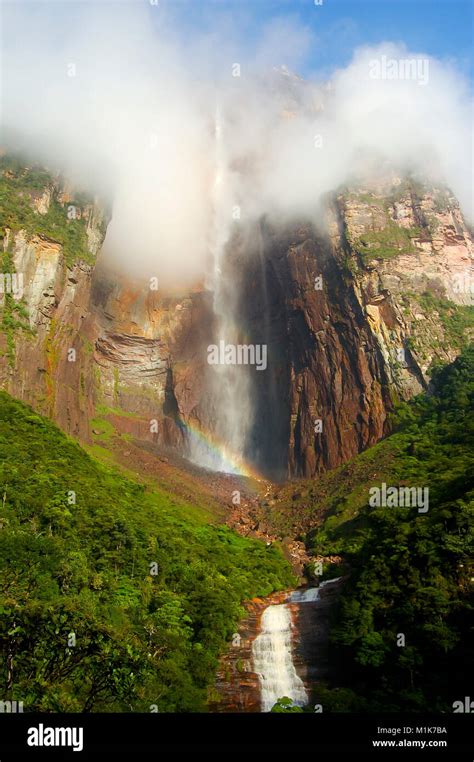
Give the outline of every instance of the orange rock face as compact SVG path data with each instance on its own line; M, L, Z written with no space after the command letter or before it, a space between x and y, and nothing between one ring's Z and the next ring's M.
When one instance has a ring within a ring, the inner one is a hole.
M471 303L472 236L455 201L446 191L421 189L399 180L394 188L347 190L327 203L325 225L317 228L308 222L276 227L265 224L230 246L224 275L237 291L239 329L247 342L268 346L268 369L251 375L252 418L249 422L245 459L269 479L280 480L293 476L312 477L345 461L387 434L388 416L396 398L406 398L428 386L428 368L433 360L452 360L459 350L459 341L449 333L435 304L438 298L454 306ZM25 276L24 300L29 330L14 329L14 336L0 335L0 384L54 419L65 431L91 443L94 416L106 419L120 433L186 453L188 426L213 435L219 415L209 384L207 348L216 338L211 293L200 283L186 293L166 293L104 269L79 262L67 267L60 244L44 236L5 231L4 248L11 250L14 269ZM89 208L87 234L92 255L101 244L100 211ZM34 199L39 217L49 198ZM425 291L436 301L426 302ZM7 350L13 339L14 352Z

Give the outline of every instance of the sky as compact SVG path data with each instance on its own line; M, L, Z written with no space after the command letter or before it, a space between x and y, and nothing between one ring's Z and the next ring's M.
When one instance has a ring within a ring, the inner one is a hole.
M311 76L316 72L322 76L329 76L333 69L347 65L355 48L361 45L375 44L385 41L402 42L410 49L452 62L467 76L474 80L473 56L474 10L473 0L323 0L322 5L315 5L314 0L159 0L159 8L175 15L184 36L191 37L206 26L210 18L214 20L219 16L240 25L251 50L272 18L289 16L307 28L314 39L298 72L303 76Z

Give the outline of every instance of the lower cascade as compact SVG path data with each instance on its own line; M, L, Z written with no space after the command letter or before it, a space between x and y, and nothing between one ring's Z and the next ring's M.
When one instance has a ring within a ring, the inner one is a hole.
M263 613L261 624L262 630L259 636L254 641L252 649L255 672L259 674L261 690L261 711L269 712L278 699L284 696L291 698L296 705L303 706L308 702L308 697L303 683L297 674L292 658L291 615L286 604L270 605Z
M339 577L321 582L318 587L311 587L304 590L296 590L291 593L290 597L290 601L294 603L302 603L315 602L319 600L321 590L325 587L339 581L343 577Z
M259 675L261 702L261 712L269 712L278 700L286 696L291 699L296 706L303 706L308 703L309 698L303 682L297 673L293 662L292 647L292 625L291 612L286 604L269 605L263 613L261 621L261 632L254 641L252 651L255 672ZM296 590L291 593L289 601L297 604L314 603L320 599L321 588L339 581L341 577L322 582L318 587L312 587L301 590Z

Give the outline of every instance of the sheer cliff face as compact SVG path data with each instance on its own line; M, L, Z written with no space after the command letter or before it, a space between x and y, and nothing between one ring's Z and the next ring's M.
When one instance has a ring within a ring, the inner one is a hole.
M91 305L97 337L95 344L96 382L95 394L97 402L109 409L118 430L184 451L186 444L182 423L193 421L197 425L206 426L208 415L201 421L199 412L206 399L207 346L212 332L212 295L201 288L185 294L166 296L149 288L147 283L130 284L129 279L121 278L99 269L95 274L91 296Z
M252 369L251 392L254 412L245 456L263 472L275 478L297 475L312 476L339 464L378 440L387 431L387 417L396 398L407 398L427 386L429 365L435 360L452 360L470 331L472 238L455 200L441 189L427 189L397 178L386 187L350 188L327 202L324 224L317 228L306 221L279 229L262 222L251 234L233 242L228 259L229 275L240 285L239 321L245 343L268 344L268 369L262 373ZM200 286L185 294L167 294L150 289L150 283L133 283L94 263L105 233L105 216L98 204L82 202L80 217L83 250L75 258L56 215L65 214L73 198L54 180L40 190L21 191L33 211L24 219L3 215L4 272L23 273L23 296L2 295L0 385L56 420L64 430L88 442L103 437L104 427L186 451L186 424L213 432L217 416L208 381L207 349L215 334L211 293ZM68 236L77 234L77 220L63 218ZM56 224L47 227L53 204Z
M106 228L105 213L99 205L81 199L81 207L58 180L45 180L40 189L30 187L22 177L2 205L2 231L3 247L1 308L2 314L0 337L0 384L12 394L32 404L38 411L51 416L65 431L86 440L94 410L94 342L96 337L89 307L91 286L95 259L102 243ZM72 255L67 230L67 224L75 224L72 241L78 253L77 261ZM13 289L5 277L13 272L17 279Z
M401 182L397 177L387 188L348 190L328 203L325 235L305 224L278 231L267 229L263 237L263 257L254 257L248 269L243 309L249 320L248 332L269 343L269 382L258 378L255 390L258 414L253 439L255 460L263 470L271 462L292 475L311 476L339 464L380 439L387 431L387 416L397 399L406 399L428 387L428 371L433 361L453 360L462 342L472 336L471 295L473 242L456 201L446 191L421 188L413 182ZM268 294L267 319L263 319L261 294Z

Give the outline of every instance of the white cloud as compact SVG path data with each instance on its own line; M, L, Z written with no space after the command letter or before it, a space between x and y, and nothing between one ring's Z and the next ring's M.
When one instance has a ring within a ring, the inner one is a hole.
M148 5L90 4L69 6L53 3L48 6L5 6L3 29L4 46L2 104L4 124L21 131L29 150L92 188L113 188L113 215L105 247L117 263L125 264L136 274L157 275L162 282L189 282L204 275L216 233L216 216L221 241L231 228L234 204L241 206L243 221L263 214L316 216L320 197L365 167L370 156L400 167L409 167L448 183L457 195L472 220L472 106L466 81L452 68L429 58L429 78L425 86L414 80L370 79L370 62L383 56L396 60L423 57L391 43L357 50L349 66L334 73L328 90L273 70L274 63L295 67L316 40L292 19L276 19L264 30L251 58L240 45L238 24L232 35L228 23L186 42L164 13L161 23ZM216 147L214 118L218 106L222 121L220 202L216 204ZM232 77L232 62L241 63L241 77ZM318 134L323 144L316 146Z

